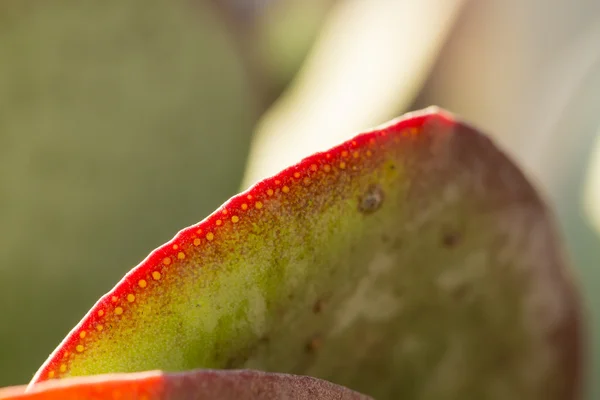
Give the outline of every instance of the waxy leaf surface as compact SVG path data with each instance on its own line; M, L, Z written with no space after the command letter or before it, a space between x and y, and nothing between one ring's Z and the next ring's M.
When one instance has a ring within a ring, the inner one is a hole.
M37 385L33 390L26 392L24 387L0 389L0 400L129 400L285 400L373 400L368 397L329 382L310 377L246 370L196 370L183 373L165 373L154 371L138 373L112 374L56 380Z
M229 200L207 219L178 233L175 238L150 254L94 306L39 370L31 383L69 376L157 369L176 371L198 368L249 368L319 377L381 399L574 399L579 395L581 354L579 307L550 216L540 197L519 170L484 135L445 112L432 108L399 119L304 160Z

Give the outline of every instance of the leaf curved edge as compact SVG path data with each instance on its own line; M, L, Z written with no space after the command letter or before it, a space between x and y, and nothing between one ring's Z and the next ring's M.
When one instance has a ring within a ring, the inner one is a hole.
M306 376L276 373L270 373L254 370L210 370L200 369L181 373L167 373L155 371L75 377L44 382L25 392L25 386L0 389L0 400L71 400L86 399L93 400L130 399L159 400L276 400L280 399L311 400L373 400L370 397L324 380Z

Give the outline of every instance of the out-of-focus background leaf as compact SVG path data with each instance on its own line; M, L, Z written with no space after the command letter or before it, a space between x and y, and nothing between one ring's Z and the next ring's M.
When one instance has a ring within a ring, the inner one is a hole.
M253 99L249 79L229 33L216 17L216 11L201 2L133 1L53 1L7 0L0 7L0 269L0 384L27 383L36 368L93 303L134 265L181 228L199 220L237 191L258 106Z
M378 1L375 6L372 2L351 0L337 2L314 48L293 83L274 106L264 115L258 127L244 179L244 185L248 185L283 168L292 160L298 160L310 153L328 148L356 133L396 116L400 110L407 110L425 80L450 28L464 0ZM428 22L428 30L422 30L424 20Z
M182 227L198 221L235 191L288 159L292 163L310 149L320 148L389 117L433 103L448 108L489 132L522 166L551 201L564 232L573 265L583 287L594 347L588 352L594 364L590 377L600 376L600 221L600 167L590 169L600 130L600 3L596 0L495 0L453 1L369 0L206 0L106 1L4 0L0 5L0 261L0 385L23 383L91 304L133 265ZM600 380L590 379L589 399L600 399Z

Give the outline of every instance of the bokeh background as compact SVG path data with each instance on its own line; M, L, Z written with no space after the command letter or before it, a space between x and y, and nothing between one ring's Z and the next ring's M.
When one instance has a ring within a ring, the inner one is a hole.
M600 350L600 1L591 0L106 0L2 0L0 10L0 386L26 383L50 352L99 297L154 248L171 238L178 230L200 220L237 191L316 150L322 149L404 112L434 104L447 108L484 129L521 165L554 208L584 297L590 333L588 399L600 399Z

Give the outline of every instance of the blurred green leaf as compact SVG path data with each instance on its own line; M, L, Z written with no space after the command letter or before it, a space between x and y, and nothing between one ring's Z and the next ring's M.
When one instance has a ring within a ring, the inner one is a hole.
M152 248L168 239L176 229L207 214L237 190L255 117L253 101L245 73L222 25L202 2L162 1L61 1L10 0L0 3L0 196L0 253L2 276L0 292L0 385L26 382L35 368L48 356L48 350L58 342L102 293Z

